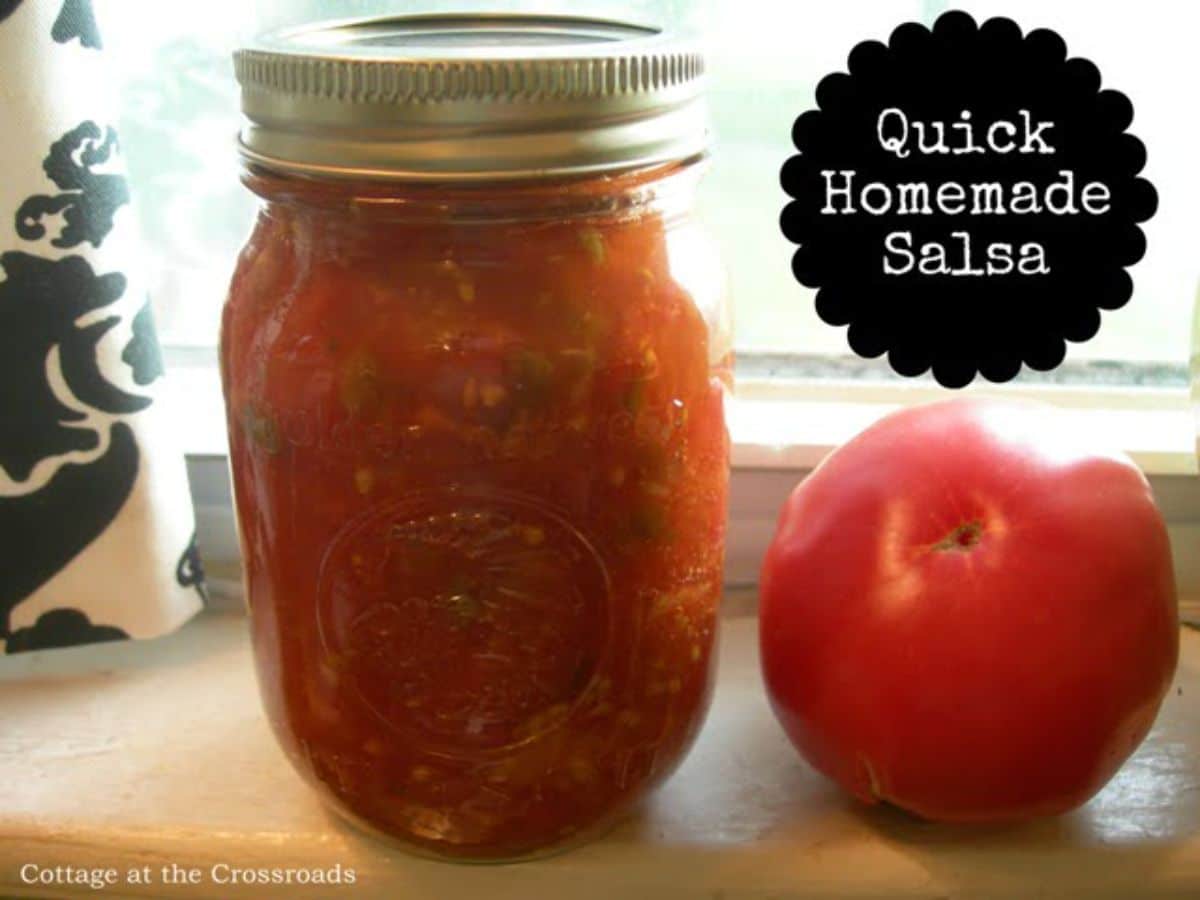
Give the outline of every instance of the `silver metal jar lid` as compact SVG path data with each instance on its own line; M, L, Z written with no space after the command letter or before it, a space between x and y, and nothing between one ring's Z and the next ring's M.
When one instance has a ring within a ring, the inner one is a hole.
M703 95L704 59L694 46L663 31L616 21L572 17L498 14L404 16L319 24L278 32L233 55L246 123L239 140L244 158L274 170L317 176L434 180L534 178L615 171L688 158L706 150L707 116Z

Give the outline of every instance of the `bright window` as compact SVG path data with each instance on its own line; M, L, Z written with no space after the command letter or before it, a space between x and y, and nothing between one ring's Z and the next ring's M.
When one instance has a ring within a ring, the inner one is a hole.
M885 39L894 26L912 18L930 22L950 4L938 0L848 0L842 3L759 0L561 2L481 3L478 8L523 8L687 24L703 29L711 58L711 100L719 144L702 196L705 215L725 245L736 303L739 349L751 375L793 365L800 374L888 374L884 361L862 362L848 353L843 330L826 326L814 315L811 293L794 282L788 269L791 250L775 224L785 198L777 182L780 165L790 153L791 118L813 104L815 84L825 73L843 68L850 47L867 38ZM146 240L161 335L167 347L211 347L229 270L254 208L238 181L233 139L240 117L229 57L233 46L260 30L319 18L460 8L462 3L293 0L208 0L203 15L163 16L154 0L114 0L99 8L124 88L125 112L121 127ZM1135 297L1125 309L1106 314L1098 337L1069 349L1068 364L1054 379L1088 361L1122 362L1126 366L1090 367L1113 378L1182 387L1189 346L1191 301L1200 267L1193 237L1200 231L1200 179L1195 161L1200 120L1178 103L1180 86L1200 84L1200 63L1192 45L1200 13L1193 5L1151 0L1137 7L1072 0L967 0L954 4L978 17L1006 14L1027 29L1048 25L1063 35L1071 52L1096 61L1109 85L1128 93L1137 112L1132 130L1149 146L1147 174L1160 190L1160 211L1147 227L1149 252L1134 270ZM756 354L772 353L770 366L755 365ZM1021 381L1036 381L1047 376L1026 372Z

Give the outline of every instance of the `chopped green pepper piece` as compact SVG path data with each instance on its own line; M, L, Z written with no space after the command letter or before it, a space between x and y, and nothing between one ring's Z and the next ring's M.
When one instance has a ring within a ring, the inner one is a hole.
M377 360L369 351L359 350L350 354L343 362L340 373L340 399L345 410L354 416L365 416L373 412L381 400L380 380Z
M256 445L270 454L276 454L282 449L278 424L270 414L257 410L253 404L247 404L244 409L242 418L243 426L248 438Z
M630 520L630 529L633 536L641 540L652 540L662 537L667 531L667 519L665 511L661 505L648 499L634 508Z
M442 604L448 613L457 625L465 625L477 621L484 607L481 602L474 594L465 592L450 595L443 600Z
M448 592L437 596L434 602L437 607L444 611L456 627L462 627L478 621L485 611L484 604L478 595L478 591L468 578L459 573L452 577Z
M641 411L645 404L645 389L646 381L638 379L630 383L623 396L623 405L628 412L636 414Z
M559 351L558 368L561 372L561 378L571 402L579 402L585 396L597 368L597 355L595 350L590 348L572 348Z
M554 365L544 353L523 348L511 353L506 362L507 371L512 383L513 393L520 403L526 407L543 405L548 399L553 385Z
M585 227L578 231L578 238L582 246L594 265L602 265L606 257L606 250L603 235L594 227Z

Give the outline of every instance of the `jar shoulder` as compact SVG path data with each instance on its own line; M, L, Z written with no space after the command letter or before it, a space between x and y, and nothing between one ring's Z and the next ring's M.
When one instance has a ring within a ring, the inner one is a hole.
M429 343L452 338L585 346L640 331L642 339L681 323L714 362L728 353L731 332L725 273L714 241L694 215L677 215L470 223L404 222L381 216L318 216L288 208L269 209L261 215L242 252L226 304L222 335L223 355L237 365L239 352L253 346L256 353L284 350L323 335L336 341L339 334L404 332L405 339Z

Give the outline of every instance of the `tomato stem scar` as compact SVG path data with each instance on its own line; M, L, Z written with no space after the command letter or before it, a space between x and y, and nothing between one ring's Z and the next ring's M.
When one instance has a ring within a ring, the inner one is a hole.
M965 551L978 544L982 537L983 531L983 524L976 519L958 526L939 542L935 543L931 549L938 551Z

